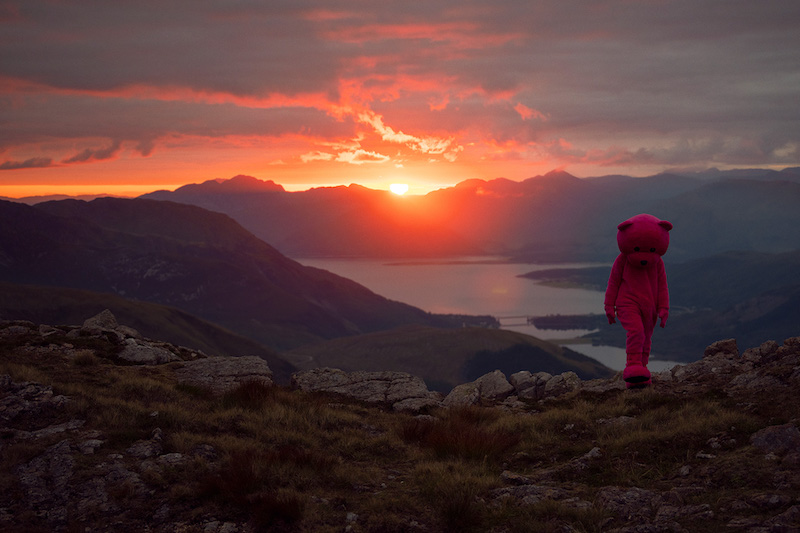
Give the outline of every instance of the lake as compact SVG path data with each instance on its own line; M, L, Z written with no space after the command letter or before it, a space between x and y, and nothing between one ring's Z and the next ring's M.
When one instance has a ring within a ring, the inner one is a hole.
M597 264L563 264L553 265L506 263L499 259L479 257L447 260L396 261L369 259L299 259L301 264L324 269L357 282L387 298L409 304L432 313L451 314L492 315L500 320L502 328L522 332L542 339L559 341L575 338L590 332L586 330L555 331L539 329L526 323L525 317L553 314L603 314L603 293L586 289L549 287L518 276L538 269L601 266ZM558 342L563 346L596 359L610 368L621 371L625 364L625 352L622 348L565 342ZM648 367L655 372L669 368L678 363L653 359ZM657 344L657 332L653 342Z

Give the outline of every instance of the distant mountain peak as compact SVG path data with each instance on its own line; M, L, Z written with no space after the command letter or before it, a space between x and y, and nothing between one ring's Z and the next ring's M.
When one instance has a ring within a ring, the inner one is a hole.
M282 192L286 191L283 186L274 182L273 180L261 180L252 176L240 174L230 179L221 183L222 187L226 190L235 190L239 191L268 192L273 191Z
M539 177L543 178L552 179L563 179L576 180L581 179L561 169L554 169Z
M271 180L263 180L247 175L240 174L228 179L211 179L198 184L188 184L178 188L175 192L196 194L209 192L222 193L241 193L264 192L284 192L285 190L283 186ZM147 197L151 195L146 194L141 197Z

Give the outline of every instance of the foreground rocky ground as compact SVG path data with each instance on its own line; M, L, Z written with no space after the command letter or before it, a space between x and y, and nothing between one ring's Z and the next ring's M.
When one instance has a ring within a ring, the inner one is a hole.
M274 531L615 531L626 532L705 531L787 532L800 529L800 336L740 351L733 338L710 345L699 361L654 375L652 389L627 392L619 379L582 381L570 373L554 376L533 371L506 376L497 371L458 387L445 397L429 391L421 379L397 372L347 373L330 368L296 373L290 389L274 386L268 364L256 357L215 357L142 337L104 312L79 326L47 326L18 321L0 323L0 528L4 531Z

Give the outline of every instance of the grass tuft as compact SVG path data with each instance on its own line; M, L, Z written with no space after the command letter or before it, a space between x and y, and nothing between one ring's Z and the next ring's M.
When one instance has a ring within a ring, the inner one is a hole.
M441 420L413 419L405 422L400 429L402 440L430 449L440 458L451 457L474 460L500 459L504 454L519 444L521 438L519 434L511 432L501 427L495 427L490 423L494 421L491 416L487 416L488 410L477 408L453 409Z
M258 410L275 397L275 387L268 385L261 381L253 380L242 383L222 397L222 405L229 408L239 408L249 410Z

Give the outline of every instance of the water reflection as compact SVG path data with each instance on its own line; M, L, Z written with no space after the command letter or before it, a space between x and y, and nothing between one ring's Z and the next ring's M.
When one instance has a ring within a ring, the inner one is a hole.
M370 259L300 259L301 264L324 269L360 283L374 292L390 299L403 302L433 313L454 314L491 315L500 318L503 329L513 330L547 340L573 339L591 332L587 330L542 330L525 323L525 319L501 317L543 316L550 314L577 315L603 312L603 292L577 288L560 288L544 286L518 276L536 270L596 266L604 266L596 264L575 264L541 265L504 263L500 258L463 258L453 261L440 261L392 262ZM584 344L563 344L574 351L587 355L616 370L624 369L625 359L624 349L607 346L595 346ZM674 366L674 362L651 360L650 368L657 371Z

